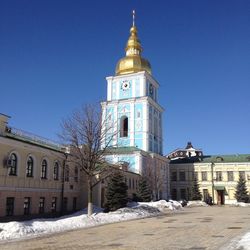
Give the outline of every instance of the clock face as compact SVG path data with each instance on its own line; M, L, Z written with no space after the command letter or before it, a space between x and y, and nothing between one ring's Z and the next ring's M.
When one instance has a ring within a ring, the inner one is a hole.
M122 86L121 86L123 90L128 90L130 87L130 82L128 80L124 80L122 83Z

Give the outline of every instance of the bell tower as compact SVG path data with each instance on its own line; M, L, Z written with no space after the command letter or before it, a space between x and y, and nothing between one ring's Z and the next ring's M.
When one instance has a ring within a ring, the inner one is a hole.
M133 21L128 40L125 49L125 57L121 58L116 65L115 76L110 76L106 78L107 82L107 101L101 103L102 107L103 117L108 125L113 127L113 130L109 132L116 134L110 146L121 148L128 147L133 147L148 152L150 152L162 155L162 146L163 142L162 137L162 117L163 109L158 102L158 95L159 83L153 78L152 73L151 66L148 60L142 57L142 48L141 43L138 37L138 32L135 23L135 11L133 11Z

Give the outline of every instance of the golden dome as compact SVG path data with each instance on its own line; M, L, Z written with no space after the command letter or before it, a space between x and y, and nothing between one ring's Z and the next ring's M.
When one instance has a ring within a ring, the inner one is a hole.
M133 13L133 25L130 30L130 36L128 40L127 45L125 49L126 53L125 57L119 60L116 66L116 75L120 75L139 72L140 71L147 71L150 75L151 73L151 66L148 60L145 59L141 57L142 47L139 39L137 36L137 29L135 25L134 24L134 10Z

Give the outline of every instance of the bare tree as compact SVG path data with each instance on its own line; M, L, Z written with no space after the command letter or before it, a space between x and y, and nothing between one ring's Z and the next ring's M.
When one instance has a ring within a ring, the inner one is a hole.
M62 132L60 136L64 144L70 148L69 162L76 166L86 174L88 191L88 215L93 214L93 188L110 174L109 164L106 162L105 157L106 152L112 141L114 135L113 126L107 127L106 119L102 118L100 109L93 105L85 105L80 109L72 113L70 117L62 121Z
M164 188L165 178L166 178L164 168L163 166L157 166L155 160L156 159L151 159L145 167L144 167L142 175L146 178L150 186L152 194L153 200L158 200L162 198L162 192Z

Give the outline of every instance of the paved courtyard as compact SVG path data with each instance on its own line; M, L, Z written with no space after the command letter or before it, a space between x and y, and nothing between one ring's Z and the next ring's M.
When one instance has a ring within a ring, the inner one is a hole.
M250 231L250 208L232 207L227 206L223 207L206 207L186 208L182 211L173 213L169 212L162 216L112 224L91 228L72 231L20 241L9 242L0 245L0 250L11 249L15 250L20 249L27 250L31 249L35 250L48 249L67 249L71 250L76 249L124 249L128 250L137 249L197 249L221 249L219 248L229 249L228 245L232 239L243 234L247 231Z

